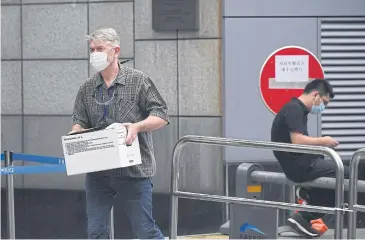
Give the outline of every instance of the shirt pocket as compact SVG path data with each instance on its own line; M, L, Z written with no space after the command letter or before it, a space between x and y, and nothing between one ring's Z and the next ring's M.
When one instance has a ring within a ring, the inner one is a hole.
M123 123L130 122L132 123L137 122L140 114L138 107L137 102L128 100L121 100L118 105L117 103L116 112L116 118L117 122Z

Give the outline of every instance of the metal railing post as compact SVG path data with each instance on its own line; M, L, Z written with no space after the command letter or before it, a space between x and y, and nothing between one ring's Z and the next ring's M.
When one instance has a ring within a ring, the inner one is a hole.
M229 171L229 167L227 161L225 164L225 195L228 196L229 196L229 175L228 177ZM224 222L226 222L230 219L229 212L229 203L225 203L225 207Z
M112 207L110 213L110 237L111 239L115 239L114 224L114 207Z
M184 145L178 142L175 146L173 152L173 158L171 168L172 166L171 173L171 179L170 200L171 198L170 207L171 207L170 214L170 238L168 239L177 239L177 234L178 212L178 198L179 197L175 196L175 192L178 190L179 168L176 166L179 166L179 157L181 153L181 151Z
M7 202L7 219L8 235L9 239L15 239L15 219L14 198L14 183L13 174L7 174L6 177L6 182ZM4 151L5 165L5 167L11 167L13 164L13 153L9 151Z
M335 207L331 209L335 215L335 239L342 239L343 235L343 219L344 179L344 169L342 161L340 157L333 149L326 147L300 145L260 141L255 141L234 139L211 137L197 136L192 135L188 136L185 136L179 139L174 148L171 169L171 184L170 195L171 199L170 212L170 239L177 239L178 208L178 196L192 199L207 200L222 202L226 202L244 204L265 207L273 207L273 202L256 200L252 200L241 198L236 198L224 196L220 196L182 192L178 192L179 168L179 158L183 146L189 143L224 146L247 147L289 152L316 154L323 154L329 156L335 161L336 167ZM286 203L275 202L275 208L296 210L297 209L305 209L308 211L314 208L311 206L303 206L295 204L284 204ZM321 207L320 209L325 209L325 207ZM319 211L319 207L315 208Z
M291 203L295 203L296 202L295 189L296 191L295 186L296 185L293 185L289 186L288 195L289 193L289 200Z
M353 154L350 165L349 184L349 209L353 209L353 207L357 205L357 199L358 171L359 163L361 159L361 156L365 154L365 148L363 148L358 150ZM348 215L348 239L356 239L356 235L357 215L356 217L357 212L355 211L353 212L349 212Z
M284 194L285 192L284 196L286 197L285 201L286 200L290 203L294 203L296 202L295 191L295 185L288 185L284 184L283 186ZM283 218L284 218L282 222L284 224L287 218L288 218L292 215L293 211L287 211L283 213Z
M336 209L335 214L335 232L334 237L337 239L342 239L343 237L343 222L344 214L339 210L344 208L344 204L343 206L344 200L344 169L342 161L338 154L332 149L329 150L332 150L331 155L331 156L334 160L336 157L342 162L339 162L335 160L336 168L336 180L335 197L336 195L335 201L335 205Z

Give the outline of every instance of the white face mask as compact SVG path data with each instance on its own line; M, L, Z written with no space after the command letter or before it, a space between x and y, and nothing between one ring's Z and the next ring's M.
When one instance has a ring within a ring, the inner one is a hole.
M92 65L96 70L97 71L101 71L105 69L110 63L107 60L107 53L103 52L93 52L90 56L90 62Z

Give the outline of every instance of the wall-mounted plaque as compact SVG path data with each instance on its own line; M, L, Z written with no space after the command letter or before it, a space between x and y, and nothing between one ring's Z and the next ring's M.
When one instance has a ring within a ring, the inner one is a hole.
M152 0L152 26L153 30L158 31L186 30L187 31L197 31L199 28L199 0Z

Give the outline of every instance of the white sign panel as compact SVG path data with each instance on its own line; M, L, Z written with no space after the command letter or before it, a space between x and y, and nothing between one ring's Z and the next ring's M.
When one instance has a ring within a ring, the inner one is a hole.
M276 55L275 58L275 82L305 82L309 81L309 55Z

